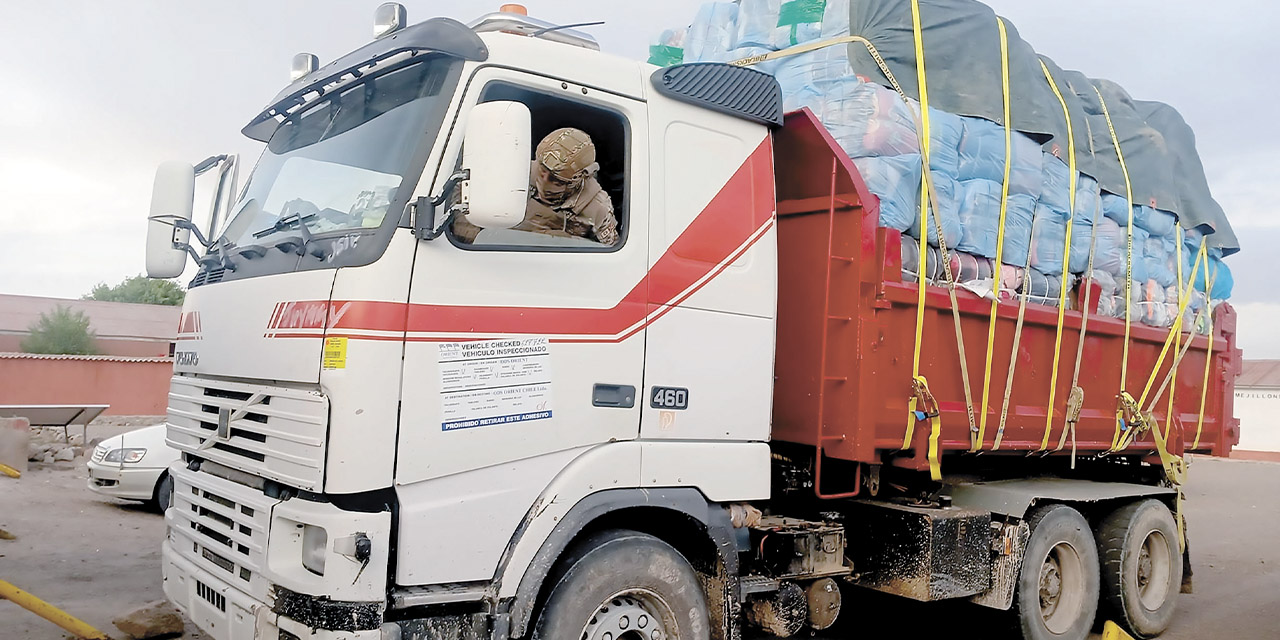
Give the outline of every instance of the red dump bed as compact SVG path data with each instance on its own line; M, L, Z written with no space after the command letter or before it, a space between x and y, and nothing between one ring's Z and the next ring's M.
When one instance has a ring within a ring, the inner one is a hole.
M851 162L808 110L788 115L785 127L775 134L780 278L773 439L821 447L825 457L878 464L902 448L911 391L918 288L901 277L901 241L917 241L878 226L878 206ZM1020 455L1040 448L1045 434L1058 319L1055 307L1027 304L1001 452ZM920 368L940 406L944 474L947 454L970 450L971 443L955 328L946 287L928 287ZM1110 450L1116 429L1115 415L1120 384L1125 321L1093 315L1089 319L1079 379L1085 397L1076 435L1079 453ZM1233 387L1241 356L1235 345L1236 315L1227 304L1217 308L1203 422L1196 451L1222 456L1238 441L1238 422L1232 415ZM1193 450L1209 337L1196 335L1172 385L1175 400L1169 448L1173 454ZM984 450L990 452L996 437L1018 313L1017 303L1001 303L998 313ZM957 291L975 407L980 407L991 303L965 290ZM1063 429L1083 315L1070 309L1065 315L1049 445L1055 449ZM1132 323L1127 390L1136 398L1142 393L1170 330ZM917 423L912 450L897 463L925 470L929 422ZM1149 434L1130 446L1125 453L1156 452ZM1163 428L1167 422L1168 390L1156 404L1155 416ZM1157 388L1175 358L1171 348L1157 379Z

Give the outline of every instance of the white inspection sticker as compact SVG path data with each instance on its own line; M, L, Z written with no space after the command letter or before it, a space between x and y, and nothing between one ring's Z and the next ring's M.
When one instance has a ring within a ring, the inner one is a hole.
M547 337L472 342L442 343L439 348L439 366L441 378L442 430L447 431L548 419L552 418L550 350Z

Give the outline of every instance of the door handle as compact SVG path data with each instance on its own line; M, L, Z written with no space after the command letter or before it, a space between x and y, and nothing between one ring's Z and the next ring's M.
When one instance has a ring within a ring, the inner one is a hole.
M595 407L630 408L635 407L636 387L631 385L620 385L596 383L593 388L592 403Z

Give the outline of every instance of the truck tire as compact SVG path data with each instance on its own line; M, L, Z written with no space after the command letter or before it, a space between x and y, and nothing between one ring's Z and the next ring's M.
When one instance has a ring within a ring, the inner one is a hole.
M1028 520L1031 532L1021 567L1013 608L1023 637L1027 640L1083 640L1088 637L1096 614L1099 596L1099 563L1096 544L1089 524L1079 512L1067 505L1049 505L1034 512Z
M686 559L673 547L653 536L628 530L609 530L591 536L580 544L562 561L550 594L540 612L532 637L536 640L639 640L709 640L710 629L706 600L696 574Z
M1150 499L1127 505L1110 514L1102 523L1098 532L1099 555L1102 562L1103 601L1106 612L1116 616L1127 631L1137 638L1149 638L1159 635L1169 627L1176 608L1177 597L1182 581L1183 567L1177 525L1171 512L1162 502Z

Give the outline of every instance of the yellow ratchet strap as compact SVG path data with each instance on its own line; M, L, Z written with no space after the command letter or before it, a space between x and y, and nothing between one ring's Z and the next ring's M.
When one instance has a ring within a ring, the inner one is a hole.
M1184 300L1187 296L1187 292L1184 287L1184 275L1182 257L1182 247L1184 239L1184 232L1180 222L1175 222L1175 229L1176 244L1175 251L1177 286L1177 305L1181 310L1184 305ZM1174 399L1176 388L1176 383L1170 387L1166 412L1166 419L1165 436L1167 439L1169 431L1172 427L1174 415ZM1174 353L1181 353L1182 341L1182 332L1187 328L1183 325L1175 338ZM1176 382L1177 374L1177 367L1181 361L1181 357L1175 360L1171 375ZM1186 311L1180 311L1178 321L1181 320Z
M1124 286L1125 302L1125 326L1120 387L1120 394L1125 396L1127 385L1127 373L1132 321L1131 309L1132 287L1133 239L1133 195L1130 177L1118 137L1106 103L1100 91L1094 86L1095 93L1098 97L1103 114L1108 125L1110 135L1126 185L1126 200L1128 209L1126 233L1127 240L1126 273ZM1123 410L1119 395L1116 413L1116 427L1112 443L1111 450L1115 451L1119 444L1122 436L1122 427L1124 423L1122 415Z
M928 215L930 201L928 185L923 176L928 170L930 159L930 126L925 64L918 5L918 0L913 0L912 4L917 75L920 97L922 125L919 134L922 156L922 172L920 214L919 267L917 274L918 294L912 365L913 386L918 386L923 379L920 375L920 364L926 303L927 245ZM909 449L919 406L917 394L913 393L909 402L907 425L902 449Z
M928 447L928 457L931 479L935 481L941 481L939 442L941 427L940 412L936 400L929 389L927 379L923 376L916 376L913 380L912 406L917 408L913 410L913 419L919 421L930 420L931 430Z
M1075 465L1076 446L1075 433L1084 400L1084 389L1078 385L1083 358L1083 353L1089 320L1092 297L1091 287L1093 280L1092 276L1097 236L1097 217L1101 215L1101 202L1100 197L1095 203L1094 224L1091 229L1089 256L1086 268L1084 285L1085 293L1083 304L1080 336L1079 337L1070 394L1068 398L1067 413L1057 447L1051 453L1060 452L1064 447L1069 432L1072 438L1072 469ZM1047 444L1047 436L1044 444ZM1092 141L1090 145L1092 152Z
M910 105L909 98L874 44L864 37L852 35L803 44L781 50L744 58L727 63L736 66L747 66L809 52L832 46L857 42L864 45L886 79L905 104ZM956 285L940 220L934 215L934 224L939 240L940 257L947 282L953 320L956 335L967 415L971 433L976 433L977 429L956 289ZM928 202L938 202L927 157L929 140L927 132L927 87L924 75L922 37L917 3L913 2L917 53L922 115L918 115L911 109L918 136L922 141L922 183L929 200L922 197L922 235L926 236L926 214ZM923 336L921 319L923 308L922 302L918 307L917 335L913 368L913 382L918 375L918 363ZM909 417L903 448L909 448L913 436L916 399L913 394L909 407ZM924 277L927 267L927 248L922 248L917 277L921 280L920 301L924 298ZM921 247L925 247L926 240L921 238Z
M1166 339L1150 376L1139 399L1139 405L1145 405L1151 390L1158 376L1161 367L1176 337L1180 334L1183 315L1190 298L1179 303L1179 315L1176 319ZM1198 276L1203 259L1207 258L1202 241L1202 249L1193 267L1191 274L1192 280ZM1158 398L1158 393L1153 399Z
M1001 446L1006 425L1008 410L1011 399L1012 388L1020 346L1020 342L1024 325L1026 308L1029 296L1030 282L1029 272L1032 252L1029 250L1023 272L1023 281L1020 293L1019 305L1014 337L1011 349L1009 365L996 435L993 446L992 451L998 450ZM1029 238L1034 239L1036 227L1039 221L1034 215ZM1029 242L1028 247L1033 243Z
M1078 177L1074 134L1069 107L1050 71L1041 59L1040 65L1048 84L1062 106L1066 127L1070 181L1070 214L1067 222L1062 273L1064 280L1061 290L1058 308L1056 338L1054 344L1054 352L1044 434L1039 451L1047 450L1052 427L1056 397L1056 388L1059 371L1066 305L1067 288L1065 280L1069 271L1070 252L1073 234L1074 215L1076 208Z
M1197 420L1196 436L1191 450L1198 449L1202 433L1204 418L1204 409L1207 397L1208 379L1211 368L1215 334L1214 327L1214 318L1211 295L1213 283L1216 278L1216 268L1211 272L1206 268L1205 307L1201 310L1208 314L1208 344L1206 352L1206 359L1202 382L1202 393ZM1202 239L1202 250L1206 249ZM1196 325L1200 323L1198 313ZM1194 283L1195 276L1192 276L1192 283ZM1189 343L1193 336L1188 336ZM1194 333L1195 326L1191 329Z
M1012 158L1011 96L1007 33L1004 21L997 16L997 24L1000 37L1002 82L1004 103L1003 108L1003 121L1005 136L1005 161L999 217L996 252L993 271L993 298L990 305L987 347L984 364L983 389L979 420L979 431L970 449L971 453L980 451L985 441L985 433L988 414L990 387L998 310L1002 263Z
M1158 375L1159 370L1170 347L1174 340L1181 332L1181 321L1189 301L1189 296L1179 307L1179 316L1175 321L1170 334L1165 340L1162 350L1151 375L1147 383L1142 396L1136 403L1139 409L1146 404L1146 415L1151 414L1158 400L1173 379L1179 363L1189 349L1191 342L1187 342L1177 354L1169 372L1165 376L1158 390L1152 398L1151 402L1147 405L1146 400ZM1202 247L1192 271L1193 280L1198 274L1202 260L1207 263L1207 255L1202 242ZM1122 439L1116 450L1126 449L1134 440L1138 434L1134 431L1129 431Z

